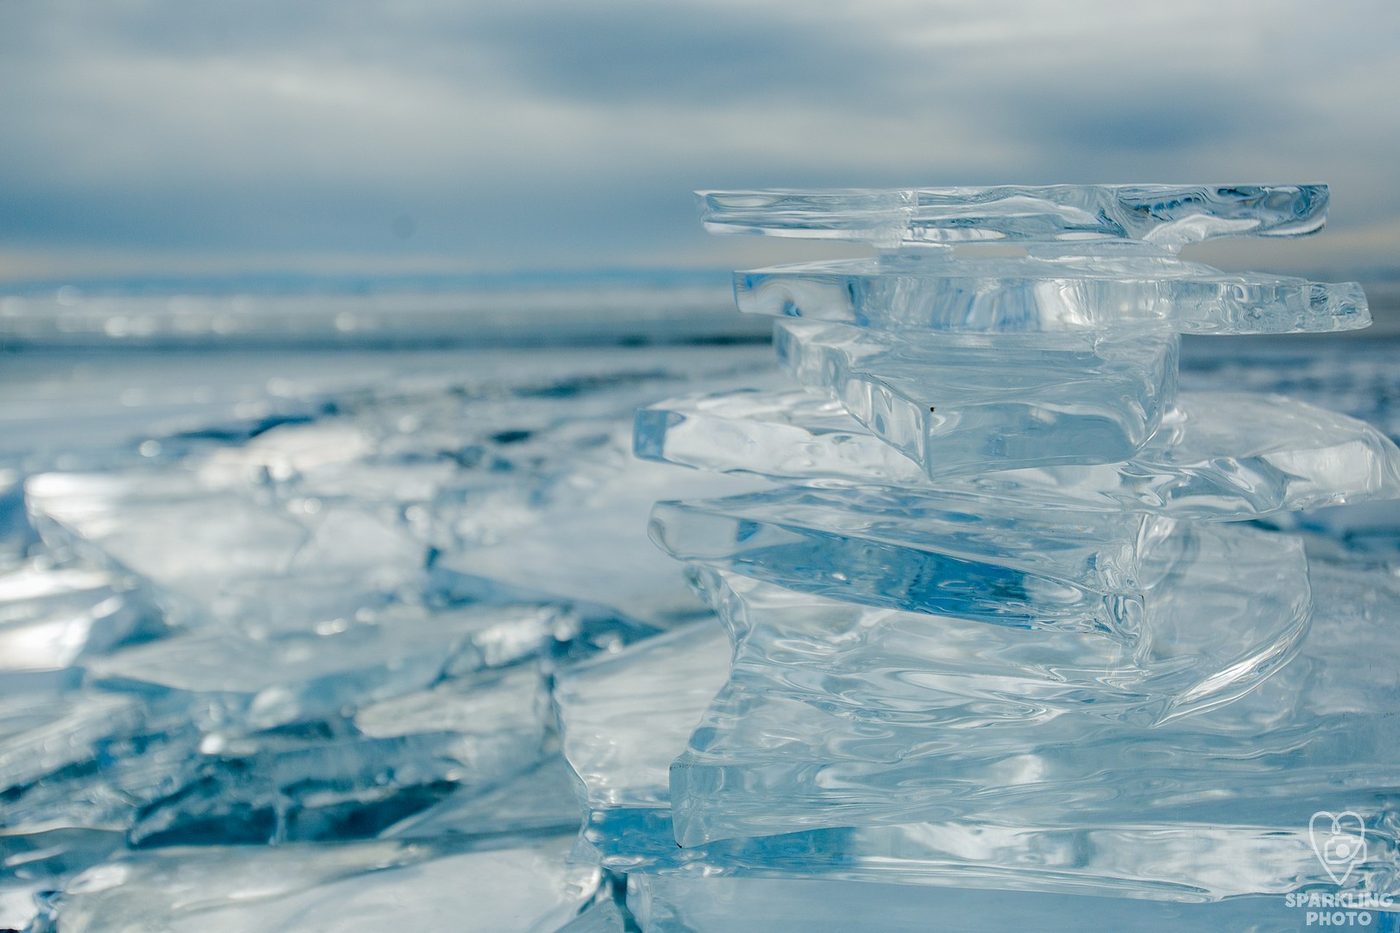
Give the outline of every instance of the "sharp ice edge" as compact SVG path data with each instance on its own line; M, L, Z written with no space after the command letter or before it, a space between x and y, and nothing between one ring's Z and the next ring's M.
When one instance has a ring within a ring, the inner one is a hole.
M734 286L739 309L747 313L854 324L878 329L997 333L1119 330L1159 327L1185 334L1267 334L1344 331L1367 327L1372 322L1366 297L1357 283L1321 283L1272 274L1224 273L1205 265L1155 256L992 259L935 257L841 260L790 265L735 273Z
M288 929L454 929L492 931L507 929L555 929L569 922L591 900L598 881L597 867L569 862L572 835L535 839L490 841L473 845L384 841L328 846L291 845L272 848L215 846L180 848L131 854L77 875L52 902L63 930L169 930L234 931Z
M1129 513L1035 513L1014 509L995 509L936 492L901 491L878 487L796 486L720 499L657 503L649 526L653 540L675 559L739 572L800 590L882 607L962 617L1016 627L1057 627L1131 635L1139 625L1141 594L1138 543L1163 521Z
M1140 724L1161 723L1239 698L1291 659L1306 631L1313 610L1302 543L1243 528L1202 526L1154 536L1141 551L1143 619L1132 640L1106 638L1098 632L1059 626L1032 633L970 619L903 612L832 599L721 571L702 571L699 582L729 632L736 662L747 677L770 677L769 696L793 698L900 728L916 729L939 720L938 710L954 696L970 698L986 716L1075 713Z
M1285 907L1285 899L1277 895L1252 895L1204 904L1184 904L1138 899L1078 896L1072 893L1043 894L961 887L924 887L800 877L716 878L685 874L629 875L628 904L644 931L686 930L698 933L762 933L816 929L862 929L878 918L880 930L914 932L928 930L933 918L956 918L957 929L971 933L1033 929L1056 933L1079 933L1090 916L1092 927L1142 933L1170 930L1209 933L1223 929L1295 929L1300 911Z
M1181 393L1152 438L1131 460L1117 464L1028 468L930 479L910 460L873 435L830 397L800 390L736 392L684 397L654 404L637 412L633 447L639 457L718 472L753 473L777 480L837 480L856 484L938 489L968 498L1049 508L1142 511L1198 520L1239 522L1275 513L1400 497L1400 449L1379 430L1362 421L1283 396L1223 391Z
M1174 336L1144 334L1115 339L1085 335L1012 335L892 334L837 324L784 320L775 322L775 349L785 370L806 387L831 392L857 421L935 476L1033 466L1114 462L1128 459L1149 440L1175 396L1178 342Z
M1322 229L1330 196L1326 185L1141 185L964 186L951 188L713 191L697 192L703 225L709 233L801 237L859 241L889 247L905 244L1005 240L1048 241L1094 239L1135 239L1170 249L1216 237L1306 235Z

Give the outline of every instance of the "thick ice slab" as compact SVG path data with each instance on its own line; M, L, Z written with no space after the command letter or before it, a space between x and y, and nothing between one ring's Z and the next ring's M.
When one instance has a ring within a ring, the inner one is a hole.
M515 597L604 606L623 617L660 628L692 620L707 613L685 580L683 571L647 541L644 530L653 502L679 489L703 496L766 486L751 479L695 475L677 478L676 472L630 458L625 427L615 423L607 441L605 465L564 478L551 492L523 503L517 526L493 531L439 559L437 567L490 582L483 593L515 593ZM479 501L471 503L472 513L494 522L511 513L511 506Z
M1386 435L1362 421L1283 396L1220 391L1180 393L1151 440L1125 463L1018 469L932 481L936 487L976 497L1054 508L1106 510L1130 509L1201 520L1245 520L1280 512L1400 497L1400 450ZM873 435L831 398L802 390L738 392L677 398L641 409L636 416L634 447L638 456L712 471L757 473L774 479L827 480L924 488L931 483L916 464Z
M0 671L28 671L63 670L82 658L98 655L127 643L158 635L165 630L161 614L135 580L81 567L49 568L31 562L6 572L0 570Z
M0 702L0 789L6 804L0 811L0 828L28 833L60 826L126 830L138 809L170 793L193 777L200 734L180 716L153 709L135 697L87 689L56 692L34 691L9 695Z
M1197 902L1266 893L1276 897L1311 884L1328 883L1302 825L1214 823L1210 825L1136 824L1081 829L1009 824L978 820L819 830L750 839L728 839L682 849L674 845L665 766L682 748L708 697L724 679L730 660L718 627L701 623L570 669L560 680L559 704L566 748L585 785L589 814L583 837L600 855L604 867L635 873L684 872L686 877L766 877L876 882ZM1372 836L1372 850L1349 887L1359 891L1363 878L1385 887L1386 867L1393 858L1394 838L1383 832ZM994 665L995 657L969 658L971 664ZM1009 679L989 686L1011 691ZM938 640L925 631L924 645ZM809 606L823 601L799 596Z
M1107 632L1135 632L1140 599L1139 550L1142 539L1154 533L1156 519L1126 513L1042 512L1003 508L996 509L952 495L881 487L796 486L720 499L657 503L649 530L655 543L676 559L734 571L807 592L881 607L956 616L1018 627L1058 626Z
M109 829L68 828L62 826L30 832L0 832L0 862L7 868L4 877L0 879L0 930L27 930L39 928L35 921L40 916L47 894L61 888L66 879L93 865L111 858L123 845L122 834Z
M775 349L782 366L805 387L831 392L860 423L936 476L1045 465L1113 462L1128 459L1150 438L1175 395L1178 342L1174 336L1143 335L1114 339L1077 335L1009 335L895 334L842 325L786 320L775 322Z
M1400 799L1393 708L1400 696L1400 640L1384 621L1400 610L1400 590L1393 584L1355 573L1313 569L1313 626L1295 659L1235 701L1148 729L1034 706L988 705L969 692L931 697L912 724L841 704L833 695L819 701L772 691L772 666L736 661L730 687L721 693L672 771L673 820L682 843L828 827L902 823L995 813L997 819L1085 826L1137 821L1306 826L1313 812L1345 804L1379 827L1391 826ZM1236 599L1247 603L1262 597L1254 588L1241 586ZM749 674L766 683L758 695L742 687Z
M55 900L54 913L64 931L185 931L211 933L288 929L358 931L451 929L552 931L573 919L594 895L599 876L596 866L572 863L569 858L572 834L534 839L500 839L471 845L439 846L385 842L319 846L173 848L131 855L83 872Z
M582 811L575 797L577 778L567 761L559 754L551 753L536 766L508 779L489 791L479 793L479 788L462 787L440 802L389 827L380 834L380 838L427 839L479 836L486 834L577 830L581 821Z
M727 572L706 571L700 575L708 598L727 627L738 664L727 690L821 704L885 722L888 728L918 729L939 721L945 705L969 704L956 717L968 722L982 714L994 719L1013 709L1027 716L1065 711L1146 725L1199 712L1247 693L1291 658L1307 629L1312 607L1302 544L1248 529L1199 526L1148 542L1140 557L1144 586L1144 614L1138 637L1129 643L1074 629L1022 630L962 619L875 608L798 591ZM756 677L751 689L735 683Z
M26 500L32 519L49 546L115 570L143 577L162 598L163 606L179 624L228 626L254 632L285 628L307 630L385 598L398 589L421 583L428 547L393 516L369 505L304 498L279 501L264 489L225 477L213 478L188 469L166 467L97 474L41 474L26 482Z
M961 931L1058 931L1078 933L1087 927L1150 933L1165 930L1212 932L1224 929L1292 930L1301 927L1305 911L1288 908L1283 897L1275 894L1248 896L1221 902L1189 904L1137 899L881 884L827 879L757 878L707 878L699 874L629 875L628 905L644 931L696 931L773 933L777 931L848 930L868 928L875 917L881 930L923 933L939 922Z
M1343 331L1366 327L1372 322L1365 294L1358 283L1321 283L1293 277L1254 273L1225 273L1205 265L1156 254L1107 249L1088 257L1082 248L1064 256L1038 252L1025 258L950 257L938 251L791 265L735 273L734 282L739 310L750 313L839 322L881 329L968 332L1043 332L1160 327L1185 334L1258 334Z
M267 640L218 631L190 633L157 641L94 660L88 667L93 682L148 694L154 691L168 692L191 705L191 719L207 729L264 729L314 720L430 687L440 680L510 663L541 652L563 615L555 608L526 605L515 607L471 607L435 613L416 607L395 607L373 622L361 621L324 634L289 634Z
M1165 185L1145 184L958 187L893 189L786 189L697 192L704 226L711 233L798 237L859 241L889 247L905 243L941 243L989 240L1135 239L1170 248L1217 237L1250 236L1296 236L1316 232L1324 224L1329 195L1326 185Z

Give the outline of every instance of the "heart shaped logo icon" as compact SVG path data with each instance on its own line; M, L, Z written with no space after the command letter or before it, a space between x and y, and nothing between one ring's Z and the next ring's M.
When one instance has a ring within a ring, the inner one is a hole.
M1366 857L1367 849L1364 824L1360 816L1353 811L1345 811L1335 814L1328 811L1317 811L1311 818L1309 824L1309 837L1315 853L1328 876L1339 886L1345 883L1355 865Z

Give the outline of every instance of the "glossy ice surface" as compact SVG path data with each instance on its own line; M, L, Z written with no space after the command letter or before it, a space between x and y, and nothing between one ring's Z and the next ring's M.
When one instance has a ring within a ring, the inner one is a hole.
M704 228L714 234L747 234L853 240L891 247L902 243L942 243L1000 239L1023 240L1136 239L1169 248L1222 236L1296 236L1317 232L1325 220L1329 195L1326 185L1143 185L962 186L945 188L718 191L698 191Z
M639 457L719 472L753 473L777 480L836 480L859 484L940 489L972 498L1030 504L1042 508L1142 511L1201 520L1246 520L1278 512L1393 498L1400 494L1400 449L1381 431L1361 420L1280 395L1217 391L1182 391L1151 440L1128 461L1116 464L1035 467L929 480L918 465L869 432L832 399L812 392L792 389L693 396L660 402L637 411L634 446Z
M588 902L597 883L597 868L568 865L571 836L503 840L483 845L421 845L385 841L314 847L297 845L271 849L211 846L133 855L79 874L54 900L54 911L66 930L135 932L155 930L242 933L249 930L297 929L371 931L387 929L554 930L571 920Z
M1400 698L1400 644L1393 627L1379 622L1400 610L1400 595L1393 584L1380 584L1357 603L1353 572L1313 568L1311 630L1296 656L1237 699L1150 727L1059 710L1016 691L999 703L988 704L973 685L943 684L905 694L886 689L889 711L841 702L839 693L824 697L774 690L773 671L758 654L735 663L735 672L671 772L677 838L685 842L816 828L959 818L994 810L999 820L1032 819L1080 825L1166 819L1183 822L1302 823L1337 796L1384 827L1395 819L1398 765L1394 717L1385 712ZM1221 604L1272 615L1280 608L1232 574L1216 580L1214 594L1199 599L1185 574L1174 624L1203 626L1188 613L1198 610L1216 618Z
M739 309L747 313L847 323L878 329L1013 333L1018 332L1094 331L1154 327L1188 334L1257 334L1342 331L1367 327L1371 320L1367 299L1357 283L1319 283L1293 277L1254 273L1228 273L1149 250L1057 247L1055 252L1042 245L1025 258L985 258L944 255L945 251L911 251L867 259L840 260L783 266L735 273L735 291Z
M1119 339L1081 335L1011 335L893 334L843 325L786 320L775 322L774 346L783 369L805 386L833 394L857 421L935 476L1042 465L1112 462L1129 458L1148 441L1175 396L1178 343L1174 336L1146 334Z
M1140 595L1140 542L1154 534L1154 520L1129 513L1078 513L1014 514L1013 510L991 510L953 496L876 487L789 486L776 490L718 499L657 503L650 525L653 540L676 559L735 571L797 589L876 606L951 615L1020 627L1064 627L1114 632L1135 629Z

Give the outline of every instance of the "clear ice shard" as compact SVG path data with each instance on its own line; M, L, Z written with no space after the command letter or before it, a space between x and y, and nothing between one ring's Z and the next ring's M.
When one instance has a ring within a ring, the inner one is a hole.
M937 690L917 691L919 707L901 717L899 692L888 694L889 711L848 707L835 694L819 698L769 690L780 669L736 659L734 673L672 770L671 798L677 838L684 844L818 828L948 820L994 812L997 820L1086 826L1137 821L1306 826L1310 815L1340 796L1384 837L1395 818L1399 766L1392 704L1400 699L1399 646L1393 628L1374 621L1400 609L1400 594L1392 582L1370 591L1371 604L1356 603L1355 577L1314 567L1312 626L1296 656L1232 700L1150 727L1036 704L1032 696L990 703L974 689L945 683ZM1240 585L1233 597L1241 613L1264 596ZM1191 600L1186 586L1182 612L1216 610ZM747 686L751 676L765 683L756 694Z
M1151 437L1175 395L1178 342L1176 337L1147 333L1118 338L1081 334L1015 335L896 334L837 324L782 319L775 323L775 351L787 372L808 388L829 391L865 427L936 476L1028 466L1114 462L1130 458Z
M1099 331L1154 327L1193 334L1266 334L1343 331L1367 327L1371 321L1367 300L1358 283L1322 283L1273 274L1226 273L1205 265L1153 253L1099 250L1086 258L1083 246L1062 256L1040 247L1024 258L944 256L942 251L890 254L879 257L788 265L735 273L734 285L738 308L747 313L851 324L882 330L1015 333L1020 332Z
M597 867L570 861L573 835L482 840L472 844L424 844L387 841L315 846L299 845L265 848L229 846L185 847L131 854L78 875L54 898L53 907L65 931L183 931L213 933L292 929L352 931L453 929L553 931L569 922L590 903L600 878Z
M431 613L415 608L384 613L375 623L361 622L327 634L288 634L267 640L222 632L195 632L159 640L94 660L88 668L91 681L112 689L168 693L189 703L191 720L208 729L265 729L337 715L340 710L374 703L429 688L442 680L529 657L548 638L559 611L548 607L487 607Z
M1141 511L1199 520L1248 520L1278 512L1394 498L1400 495L1400 450L1385 434L1363 421L1282 396L1240 392L1181 391L1151 440L1128 461L1115 464L1034 467L930 480L915 463L867 431L832 398L804 390L728 392L676 398L637 411L634 450L639 457L718 472L753 473L777 480L818 480L919 488L932 487L970 497L1049 508Z
M626 871L634 882L648 882L655 872L680 885L688 878L767 876L832 882L855 881L1051 893L1090 893L1188 904L1267 892L1277 896L1296 884L1326 880L1302 827L1277 822L1253 825L1220 821L1209 826L1139 823L1084 829L997 822L995 818L824 829L773 836L727 839L678 849L673 837L666 770L729 670L728 644L719 626L701 622L570 669L560 680L558 700L566 752L584 785L587 811L583 837L607 869ZM1372 855L1360 868L1381 882L1394 849L1389 836L1376 836ZM808 607L825 606L826 615L897 617L791 593L786 597ZM995 645L993 626L968 626L966 647ZM970 654L967 677L993 672L996 658ZM923 645L937 645L937 633L910 628ZM760 590L769 599L782 590L749 581L749 596ZM1142 906L1148 916L1171 915L1166 905ZM986 685L1013 693L1009 679ZM1053 683L1054 668L1043 671L1042 683ZM728 914L729 923L740 926L746 918ZM812 672L807 668L793 672L800 679ZM818 640L809 632L803 644Z
M955 918L956 929L970 933L1029 930L1051 933L1078 933L1087 928L1143 933L1171 930L1186 933L1211 933L1224 929L1295 930L1300 912L1285 906L1285 899L1277 894L1252 894L1224 900L1195 903L1125 897L1106 897L1096 891L1043 893L944 886L932 887L904 884L875 884L820 876L706 877L696 872L629 875L628 905L645 933L680 930L708 933L804 933L811 930L867 929L876 917L880 931L923 933L938 918Z
M958 186L948 188L714 191L698 191L702 223L710 233L819 238L866 242L881 246L994 240L1056 241L1061 240L1132 239L1167 248L1218 237L1255 236L1297 236L1317 232L1325 222L1329 193L1326 185L1143 185Z
M649 530L655 543L676 559L734 571L796 589L880 607L955 616L1018 627L1058 627L1109 632L1134 631L1141 597L1139 545L1166 527L1153 518L1130 513L1052 512L992 508L935 491L895 490L888 487L795 486L719 499L657 503Z
M631 646L613 655L602 655L560 673L555 692L564 753L581 786L580 796L584 811L581 839L597 853L604 868L624 871L660 860L673 861L678 854L670 822L669 799L669 767L725 680L729 669L729 643L722 629L711 621L691 624Z
M1302 543L1230 525L1161 529L1140 555L1143 584L1142 622L1129 640L1063 627L1030 633L973 619L905 612L797 591L731 572L706 571L700 581L729 633L735 660L727 691L750 692L742 684L753 676L752 695L817 702L916 730L937 721L938 698L964 694L993 720L1000 717L996 705L1004 702L1028 717L1036 710L1069 712L1139 723L1162 723L1241 697L1291 659L1306 631L1313 610Z
M85 658L97 656L121 646L159 635L165 630L160 613L136 580L82 567L47 568L30 563L0 573L0 672L65 670Z

